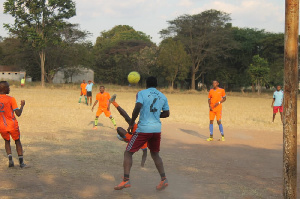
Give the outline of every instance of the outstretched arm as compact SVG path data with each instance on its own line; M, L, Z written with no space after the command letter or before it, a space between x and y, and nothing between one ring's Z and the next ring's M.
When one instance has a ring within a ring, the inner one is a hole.
M142 107L142 104L140 103L136 103L135 107L132 114L132 118L129 124L128 131L128 132L132 132L133 127L135 123L135 121L139 114Z
M20 117L22 113L23 109L23 108L25 105L25 100L21 100L21 105L20 109L17 109L14 111L17 116Z

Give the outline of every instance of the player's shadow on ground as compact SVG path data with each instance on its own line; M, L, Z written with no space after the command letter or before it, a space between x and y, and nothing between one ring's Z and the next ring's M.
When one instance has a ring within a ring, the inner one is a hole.
M99 127L99 126L103 127L105 126L101 123L99 121L97 126ZM92 121L87 124L89 125L94 125L94 121Z
M208 138L206 136L202 135L195 131L186 129L182 129L180 128L181 131L190 135L194 136L204 139Z

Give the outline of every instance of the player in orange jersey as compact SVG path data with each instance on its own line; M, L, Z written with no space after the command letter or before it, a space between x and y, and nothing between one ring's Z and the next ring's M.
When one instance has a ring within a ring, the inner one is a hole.
M136 123L133 128L132 133L128 133L125 129L121 127L117 127L117 131L118 135L117 134L118 139L127 143L129 142L136 130L138 125ZM116 108L120 114L125 120L128 124L130 123L131 119L125 110L120 107L116 101L115 103L116 96L115 94L111 97L110 101ZM141 164L142 167L144 167L147 156L147 141L141 148L141 149L143 152Z
M93 129L97 129L98 119L100 115L104 112L105 116L110 118L115 128L116 128L116 124L115 120L112 116L110 110L110 97L109 93L105 92L105 88L104 86L100 86L100 94L99 92L96 96L96 100L92 108L92 112L94 110L94 106L99 102L99 106L97 111L96 114L95 122L94 127Z
M80 86L81 89L79 101L78 103L80 104L81 103L81 99L82 95L85 97L85 101L86 105L88 105L87 100L87 92L86 88L87 84L84 79Z
M20 167L23 168L27 167L23 160L23 152L22 145L20 139L20 133L18 123L15 117L15 113L19 118L21 115L26 102L23 100L21 100L21 106L19 109L15 99L16 98L6 95L10 93L10 88L8 82L4 81L1 81L0 84L0 131L1 135L5 141L5 149L8 156L9 162L9 167L14 167L14 162L13 162L11 149L10 142L10 136L15 141L17 153L18 155Z
M213 90L212 88L209 92L208 99L209 109L210 127L209 125L210 133L210 137L206 140L209 141L213 141L213 122L215 117L216 117L220 132L222 136L221 141L225 141L223 129L223 127L221 123L222 111L222 103L226 101L226 97L225 90L221 88L219 88L219 82L216 80L214 80L213 83Z

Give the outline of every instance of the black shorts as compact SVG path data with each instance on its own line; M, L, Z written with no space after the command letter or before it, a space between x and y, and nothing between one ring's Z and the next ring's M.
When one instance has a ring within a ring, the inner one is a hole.
M87 97L91 97L92 96L92 92L91 91L87 91Z

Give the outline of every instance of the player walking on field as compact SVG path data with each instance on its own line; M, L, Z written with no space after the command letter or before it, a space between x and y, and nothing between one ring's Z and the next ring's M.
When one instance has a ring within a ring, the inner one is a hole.
M110 118L115 128L116 128L116 124L115 120L112 116L110 110L110 104L111 102L109 101L111 97L110 97L109 93L105 92L105 88L104 86L100 86L100 94L99 92L96 96L96 100L91 110L93 111L96 104L99 102L99 106L97 112L96 111L96 116L94 125L93 129L97 129L98 121L99 116L104 112L105 116Z
M90 80L89 79L87 86L86 84L86 88L85 88L87 92L87 104L89 102L91 107L92 103L92 88L94 84L94 82Z
M117 127L118 139L127 143L129 142L133 134L135 133L138 126L135 122L132 132L133 133L128 133L125 129L121 127ZM131 119L125 110L119 106L119 104L115 101L116 97L116 94L114 94L110 100L111 103L113 104L120 114L125 120L128 124L130 123ZM143 152L141 164L142 167L144 167L147 156L147 141L141 148L141 149Z
M281 116L281 123L283 120L283 108L282 104L284 96L284 94L282 90L281 91L281 87L282 86L278 85L276 90L273 95L273 99L271 107L273 108L273 118L272 123L274 123L274 120L277 112L279 111Z
M161 180L159 184L156 188L157 190L161 190L168 186L168 181L166 177L164 169L163 162L159 154L160 149L161 133L161 125L160 118L164 118L169 117L169 107L167 99L161 92L156 89L157 85L157 79L154 77L148 77L146 81L146 87L148 88L137 93L136 100L136 104L132 114L132 118L129 124L128 132L132 132L134 127L135 121L139 114L140 114L138 125L136 131L133 135L128 144L124 153L124 160L123 164L124 168L124 176L123 180L119 185L114 187L115 190L119 190L130 187L129 175L132 164L132 158L133 154L137 151L148 141L148 147L150 150L151 156L161 177Z
M1 81L0 84L0 131L1 135L5 141L5 149L8 156L9 162L9 167L14 167L14 162L12 158L12 155L10 143L10 135L15 142L16 146L16 148L19 160L19 164L21 168L27 167L23 160L23 151L20 139L20 133L18 123L15 117L15 113L19 118L21 115L26 102L23 100L21 100L21 105L20 109L19 109L15 99L16 98L6 95L10 93L9 83L5 81Z
M87 99L87 92L86 88L87 84L84 79L80 86L81 90L79 101L78 103L80 104L81 103L81 99L82 95L83 95L85 99L85 102L88 106Z
M223 127L221 123L222 111L222 103L226 101L226 97L225 90L221 88L219 88L219 82L216 80L214 80L213 83L213 89L210 90L209 93L208 97L209 111L210 124L209 127L210 133L210 137L206 140L209 141L213 141L213 122L215 117L216 117L220 132L222 136L221 141L225 141Z

